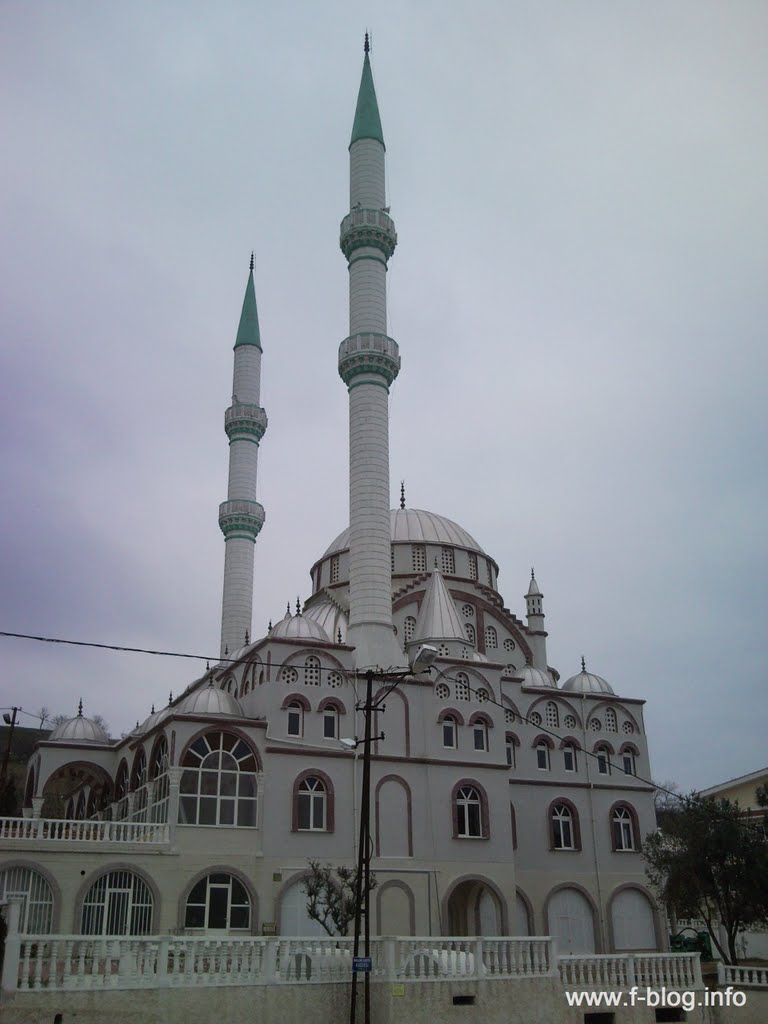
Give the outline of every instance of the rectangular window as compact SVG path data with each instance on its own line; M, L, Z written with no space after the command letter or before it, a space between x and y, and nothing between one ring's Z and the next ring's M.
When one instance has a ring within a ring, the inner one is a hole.
M331 561L330 576L331 585L337 583L339 579L339 556L337 555L332 557Z
M302 713L300 709L289 709L288 713L287 728L287 734L290 736L301 737L301 725Z
M623 769L625 774L634 774L634 760L632 754L623 754Z
M323 732L324 738L331 739L337 738L337 714L335 710L327 710L324 712L323 727Z
M447 748L456 748L456 730L455 723L451 720L445 720L443 723L443 746Z
M482 724L474 726L474 749L477 751L487 751L488 747L488 738L487 727Z
M424 545L414 545L412 549L412 563L413 571L418 572L422 572L426 571L426 549Z
M576 771L575 754L573 747L564 747L564 767L566 772L572 772Z
M449 575L455 575L455 562L453 549L448 547L443 547L441 553L442 573Z
M600 751L597 753L598 771L601 774L609 774L608 754L604 751Z
M549 751L547 745L542 743L537 746L537 767L542 770L548 770L549 766Z
M473 553L469 553L469 567L470 579L474 581L478 580L478 568L477 555Z

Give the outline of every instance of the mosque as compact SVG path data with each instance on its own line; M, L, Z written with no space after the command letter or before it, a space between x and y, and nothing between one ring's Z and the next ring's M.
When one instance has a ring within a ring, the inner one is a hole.
M646 883L639 841L655 824L642 699L617 695L611 685L584 665L566 680L548 663L544 597L534 574L524 583L524 618L509 609L497 588L498 564L464 527L434 512L390 505L388 395L401 366L398 344L387 332L386 275L398 238L385 198L385 146L367 43L350 142L350 209L341 221L340 244L349 272L349 330L338 351L338 371L349 395L350 521L310 568L312 593L255 640L251 636L254 553L266 513L255 499L258 451L268 426L260 392L262 349L252 263L235 341L232 400L223 420L229 444L229 491L218 512L225 550L220 661L120 741L112 741L81 709L39 743L28 764L23 817L0 821L0 896L23 896L22 932L69 934L324 935L308 914L302 885L310 861L354 865L360 812L361 756L341 739L361 735L361 673L370 668L404 670L373 722L371 781L373 868L378 883L373 895L373 935L555 935L562 953L652 950L664 946L664 921ZM424 643L438 651L429 674L404 674Z

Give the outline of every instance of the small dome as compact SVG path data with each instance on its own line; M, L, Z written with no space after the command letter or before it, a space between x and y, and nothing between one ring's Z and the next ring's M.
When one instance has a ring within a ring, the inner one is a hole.
M312 640L327 643L332 642L322 625L313 618L300 614L292 616L287 616L279 621L273 628L270 634L270 639L278 638Z
M555 682L549 671L540 670L527 663L519 674L522 680L523 686L536 687L555 687Z
M110 740L104 729L93 720L83 716L81 701L78 715L62 722L54 728L48 737L48 741L61 742L104 744L109 744Z
M338 642L339 630L341 634L341 642L346 643L348 623L347 614L337 605L329 600L322 600L308 608L304 608L303 617L319 624L327 636L332 638L333 642ZM274 627L272 633L274 636Z
M154 707L150 714L138 728L132 732L138 735L144 735L150 731L167 717L171 710L169 706L164 707L157 711L154 711Z
M584 662L582 658L582 671L571 677L563 684L562 689L573 692L590 693L601 693L614 694L614 690L605 679L593 673L587 671Z
M243 718L244 714L243 710L237 699L225 691L214 687L212 681L208 686L197 690L184 699L178 707L178 711L183 714L196 714L200 715L221 714Z

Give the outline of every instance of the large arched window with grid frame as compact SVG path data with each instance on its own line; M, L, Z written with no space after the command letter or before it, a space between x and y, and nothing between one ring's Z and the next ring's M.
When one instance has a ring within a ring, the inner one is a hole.
M0 903L11 897L20 898L22 902L19 928L20 934L48 934L52 931L53 895L50 884L37 870L23 866L11 866L0 871Z
M81 921L81 932L86 935L142 935L151 933L153 909L153 897L148 885L140 875L128 870L114 870L101 875L90 887L83 902Z
M195 740L187 749L182 759L182 772L180 790L179 824L252 827L256 825L257 775L258 766L255 754L248 744L235 734L222 731L206 733Z

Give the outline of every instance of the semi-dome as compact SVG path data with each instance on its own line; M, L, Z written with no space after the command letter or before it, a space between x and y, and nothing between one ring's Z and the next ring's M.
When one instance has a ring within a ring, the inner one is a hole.
M270 638L296 639L317 641L327 643L332 641L321 624L313 618L300 614L292 616L287 615L274 626L270 634Z
M198 689L183 700L178 707L178 713L203 715L220 714L244 718L244 712L239 702L235 697L223 690L216 688L211 681L208 686Z
M304 607L303 617L319 624L327 636L331 638L334 642L338 642L340 632L342 643L346 643L348 623L347 613L336 603L328 599L324 599L308 607Z
M155 711L153 705L151 713L141 724L135 732L139 735L143 735L149 732L167 717L170 713L171 708L167 706Z
M473 537L455 522L437 514L422 509L390 509L391 538L393 543L429 543L462 547L485 555L484 551ZM350 545L350 531L348 527L333 541L324 554L322 558L348 549Z
M68 742L92 744L108 744L110 740L106 732L98 723L82 715L82 702L80 702L77 716L66 720L57 725L48 736L48 741L57 742Z
M522 680L523 686L536 687L555 687L554 679L548 671L538 669L527 663L526 666L519 672L519 676Z
M603 678L586 670L584 659L582 659L582 671L571 677L563 684L562 689L567 691L585 693L599 693L614 694L614 691L610 684Z

